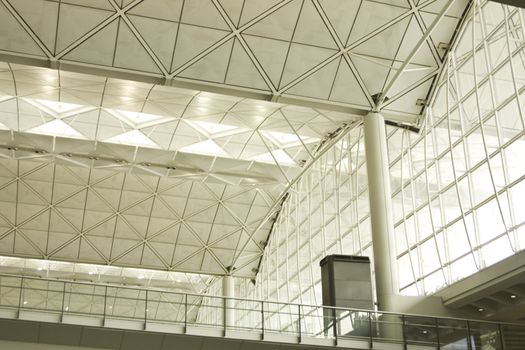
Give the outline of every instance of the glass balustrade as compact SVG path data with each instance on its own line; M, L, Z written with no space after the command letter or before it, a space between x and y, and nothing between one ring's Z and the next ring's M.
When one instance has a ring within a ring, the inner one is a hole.
M0 310L39 311L58 314L63 317L68 315L140 321L145 323L161 323L192 327L207 327L229 331L252 332L262 334L273 333L296 336L298 341L304 337L331 339L346 339L366 341L372 344L379 342L419 346L431 349L454 350L516 350L525 348L525 326L513 324L401 314L320 306L292 304L255 300L229 299L214 296L178 293L167 291L88 283L51 280L27 277L0 275Z

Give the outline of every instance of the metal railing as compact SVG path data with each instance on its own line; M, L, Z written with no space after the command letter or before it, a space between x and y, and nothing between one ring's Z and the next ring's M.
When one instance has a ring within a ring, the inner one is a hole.
M225 331L254 332L264 335L273 333L295 336L299 343L305 337L338 340L342 339L368 342L371 349L376 342L386 342L408 345L413 344L437 349L464 350L490 349L499 350L525 350L525 326L510 324L448 318L444 318L317 306L219 297L215 296L179 293L152 289L52 280L28 277L0 275L0 309L16 310L17 312L40 311L55 313L62 318L69 315L78 315L108 319L131 320L143 322L144 328L149 323L162 323L181 326L185 331L187 327L206 327L220 329Z

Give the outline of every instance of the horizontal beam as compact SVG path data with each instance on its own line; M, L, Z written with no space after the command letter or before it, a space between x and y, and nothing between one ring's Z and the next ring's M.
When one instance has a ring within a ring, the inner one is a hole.
M12 137L14 141L6 143L0 142L0 158L27 159L58 158L63 162L68 163L73 166L104 168L115 170L129 171L134 170L156 176L189 178L213 176L217 180L222 178L248 185L286 184L286 179L279 177L278 165L257 162L257 167L253 167L254 161L224 158L217 159L217 157L173 151L169 151L95 141L90 141L42 135L36 135L13 131L0 131L0 140ZM217 162L221 161L235 165L236 171L228 171ZM288 172L294 172L291 167L284 166ZM35 138L39 140L33 145L29 142ZM238 171L242 164L247 171ZM200 162L204 167L191 166ZM110 154L112 147L116 149L114 154ZM302 168L298 167L295 172L299 172ZM214 170L218 166L223 170ZM191 158L191 162L187 160Z
M43 57L19 54L15 54L0 50L0 61L11 63L58 70L106 77L166 86L196 91L201 91L261 101L273 102L280 104L311 108L321 111L329 111L350 114L356 116L365 116L370 112L370 107L354 105L298 96L286 95L275 95L268 91L246 88L182 78L168 79L162 75L143 72L133 72L129 70L111 67L107 67L70 61L53 61ZM405 123L416 124L419 116L411 113L399 113L384 111L382 113L386 120Z
M460 308L466 305L471 304L479 300L490 296L500 291L508 289L517 284L522 283L525 279L525 251L522 251L474 274L450 285L435 294L442 297L444 305L455 308Z

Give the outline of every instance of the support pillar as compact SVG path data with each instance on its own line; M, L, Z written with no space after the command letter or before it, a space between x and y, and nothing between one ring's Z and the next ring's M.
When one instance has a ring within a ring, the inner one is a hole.
M368 180L370 213L373 245L376 289L378 309L382 311L395 311L393 296L398 293L397 280L397 272L395 256L394 231L392 208L391 189L384 117L378 113L370 112L364 119L364 134Z
M234 326L235 320L235 301L232 299L235 298L235 293L234 278L230 275L224 275L222 282L222 288L224 300L224 324L225 328Z

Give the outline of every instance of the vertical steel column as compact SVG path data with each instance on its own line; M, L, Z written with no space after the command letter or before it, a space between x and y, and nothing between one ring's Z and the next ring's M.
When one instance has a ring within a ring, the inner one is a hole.
M264 340L265 325L264 320L264 301L261 301L261 340Z
M23 276L20 280L20 289L18 305L18 319L20 316L21 309L23 306L23 298L24 294L23 292L24 282L24 278Z
M65 299L66 287L66 282L63 282L62 299L61 311L61 315L60 318L61 322L63 322L64 314Z
M401 315L402 321L402 330L403 348L405 350L407 350L407 346L408 346L407 342L406 329L406 325L405 314Z
M437 318L435 318L436 332L437 350L440 350L441 348L440 336L439 319Z
M234 305L235 307L235 302L233 298L235 298L234 279L231 275L224 275L222 282L222 288L224 300L223 299L224 313L224 329L226 329L233 326L235 321L235 312Z
M148 290L146 290L145 294L145 298L144 315L144 329L145 331L147 327L148 311Z
M378 309L384 311L396 311L393 297L397 292L397 273L394 246L394 227L393 223L391 191L387 144L386 141L385 122L382 114L371 112L364 119L364 133L369 192L369 200L373 247L376 289Z
M302 340L302 336L301 319L301 306L299 303L298 308L298 341L300 344Z
M108 287L106 284L104 291L104 302L103 319L104 324L106 321L106 315L107 305L108 291Z
M468 350L474 350L472 346L472 342L473 340L471 334L470 324L468 320L466 321L467 331L467 346Z
M372 349L373 347L373 340L372 323L372 312L369 311L367 312L368 316L368 322L369 340L369 348Z
M501 323L498 323L498 329L500 344L501 342L500 348L503 350L505 350L506 346L505 345L505 339L503 334L502 327Z
M185 298L184 296L184 333L188 332L187 331L187 326L188 304L188 294L184 294Z
M337 339L338 335L337 328L337 310L334 308L332 308L332 321L333 335L334 339L338 340Z

